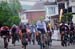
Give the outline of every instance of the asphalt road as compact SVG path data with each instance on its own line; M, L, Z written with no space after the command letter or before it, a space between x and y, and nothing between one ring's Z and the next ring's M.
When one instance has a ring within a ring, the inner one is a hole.
M67 46L68 47L63 47L59 44L62 42L58 41L54 41L53 40L52 45L49 49L75 49L75 45ZM16 42L16 46L15 46L11 44L11 40L10 39L9 45L9 49L23 49L21 43L22 42ZM27 47L27 49L40 49L39 45L37 45L37 41L35 45L29 44ZM3 46L3 40L4 39L0 38L0 49L4 49Z

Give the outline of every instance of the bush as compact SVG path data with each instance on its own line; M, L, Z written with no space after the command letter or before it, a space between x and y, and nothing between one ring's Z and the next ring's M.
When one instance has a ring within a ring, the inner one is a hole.
M72 13L65 13L62 18L61 23L63 21L67 23L70 22L72 22L72 17L73 19Z

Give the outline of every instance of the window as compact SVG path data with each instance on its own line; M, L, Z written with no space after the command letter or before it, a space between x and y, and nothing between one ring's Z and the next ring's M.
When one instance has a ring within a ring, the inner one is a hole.
M46 16L51 16L58 15L58 5L47 5L49 6L45 6L46 10Z
M55 14L55 7L49 7L48 10L48 14Z

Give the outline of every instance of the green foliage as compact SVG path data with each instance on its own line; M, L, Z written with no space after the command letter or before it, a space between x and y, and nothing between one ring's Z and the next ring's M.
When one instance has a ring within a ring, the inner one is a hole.
M10 23L10 26L14 24L18 25L20 21L20 18L17 16L14 16L10 17L10 18L8 22Z
M13 0L13 1L9 3L9 6L11 10L13 15L15 16L19 16L18 13L21 9L21 6L18 0Z
M72 17L72 13L65 13L62 18L62 21L67 22L67 23L72 21L73 15Z
M10 11L10 9L7 3L5 2L1 2L0 5L0 23L4 25L8 20L11 15L12 15Z
M14 6L11 7L11 6L9 6L10 4L7 3L7 2L4 2L3 1L0 3L0 25L8 25L8 26L12 26L13 24L19 24L20 20L19 16L18 16L18 11L20 10L16 8L17 7L17 5L15 5L16 7L14 8ZM20 8L19 6L18 8ZM12 9L13 7L14 9ZM16 8L16 9L15 8Z

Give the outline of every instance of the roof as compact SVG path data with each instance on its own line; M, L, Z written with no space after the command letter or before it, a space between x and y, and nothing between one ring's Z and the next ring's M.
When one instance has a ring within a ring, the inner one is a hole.
M29 11L33 10L32 11L36 10L40 10L38 11L43 10L44 12L45 8L45 5L56 5L58 3L54 2L45 2L40 1L36 2L32 2L32 5L30 5L30 1L27 5L25 1L24 5L22 2L23 11L25 8L26 12L28 10Z
M42 2L37 2L32 8L31 10L37 10L44 9L44 3Z
M32 6L28 5L23 5L22 8L24 10L28 10L32 8Z
M30 2L41 1L39 0L20 0L23 1L32 1Z
M70 1L68 0L57 0L57 2L66 1Z
M48 5L56 5L58 3L56 2L48 2L48 1L43 4Z
M29 10L37 3L35 2L24 1L20 1L21 5L23 10Z
M40 9L36 10L26 10L23 12L45 12L45 10L43 9Z

